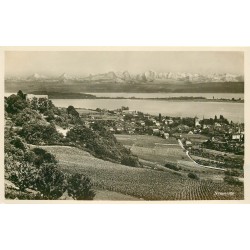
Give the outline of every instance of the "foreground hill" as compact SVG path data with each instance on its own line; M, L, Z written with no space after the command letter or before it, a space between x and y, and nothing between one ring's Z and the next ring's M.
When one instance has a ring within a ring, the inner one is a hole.
M142 168L138 168L130 167L95 158L95 157L84 151L73 147L57 146L41 146L41 147L55 156L61 169L66 172L71 173L83 173L91 178L96 189L107 190L147 200L202 200L233 199L243 199L242 194L242 188L230 186L224 183L208 181L194 180L190 179L184 175L176 173L172 171L159 171ZM225 195L217 195L220 194L225 193ZM229 194L229 196L227 192L233 192Z

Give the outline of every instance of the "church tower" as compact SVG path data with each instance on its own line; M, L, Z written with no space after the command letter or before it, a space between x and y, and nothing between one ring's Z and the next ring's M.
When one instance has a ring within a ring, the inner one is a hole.
M196 116L195 115L194 122L195 127L200 126L199 120L200 119Z

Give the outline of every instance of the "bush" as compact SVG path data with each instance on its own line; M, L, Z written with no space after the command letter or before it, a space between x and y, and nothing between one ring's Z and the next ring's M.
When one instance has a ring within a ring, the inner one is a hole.
M30 104L31 109L38 111L41 113L45 113L47 111L53 111L57 108L54 105L51 100L44 98L36 98L36 97L32 99L29 104Z
M13 199L24 200L41 200L42 198L40 194L41 193L31 193L19 191L7 188L5 190L5 197L6 199L10 199L15 200Z
M23 191L27 188L29 188L33 187L36 181L36 177L37 169L32 165L28 163L16 163L14 166L14 163L11 167L7 166L6 166L8 173L8 179L14 183L21 191Z
M6 99L5 105L5 109L8 113L15 114L16 114L27 107L28 105L25 99L24 99L19 95L14 95L14 94L10 96Z
M242 182L237 178L236 178L229 176L225 176L224 178L224 182L225 182L231 185L239 186L243 186L243 182Z
M121 160L121 164L133 167L140 167L140 163L138 159L138 157L134 156L125 156L127 155L123 156Z
M55 126L51 125L52 124L46 125L34 123L30 123L32 124L27 124L23 125L22 129L19 133L28 143L33 144L43 145L44 144L52 144L54 145L60 142L60 141L63 136L64 135L60 135L56 130Z
M42 119L41 115L38 114L37 111L33 110L29 108L25 108L17 114L15 118L13 119L15 123L17 126L21 126L27 123L38 122L42 121Z
M35 154L35 158L33 160L35 165L38 166L44 163L52 163L56 164L57 162L54 155L53 155L45 150L41 148L35 148L31 150L33 151L32 152L36 153Z
M200 178L196 175L198 174L192 173L188 173L188 176L189 178L198 180Z
M35 184L36 189L42 194L43 198L43 199L54 200L60 198L66 190L67 188L66 178L64 173L63 172L59 170L57 166L53 164L43 164L38 168L37 177Z
M181 169L174 164L170 163L166 163L165 166L166 167L173 170L178 171Z
M21 149L23 151L27 150L26 149L24 143L20 137L16 136L15 136L11 139L10 140L10 144L11 144L16 148Z
M228 176L232 176L239 177L240 176L240 172L236 170L227 170L226 172L225 170L225 175Z
M76 200L93 200L95 194L93 190L91 190L92 186L91 180L87 177L81 174L77 174L79 173L72 175L71 174L68 178L68 185L67 189L68 193L69 196Z
M71 115L72 117L79 118L79 114L73 106L68 106L67 111L68 115Z

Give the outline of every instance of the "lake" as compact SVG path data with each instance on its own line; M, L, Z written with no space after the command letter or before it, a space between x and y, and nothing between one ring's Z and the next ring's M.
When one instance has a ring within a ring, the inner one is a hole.
M122 107L120 106L128 106L130 110L135 110L154 115L158 115L160 113L163 115L172 116L189 117L193 117L197 116L200 118L214 118L215 114L216 116L222 115L230 121L237 122L244 122L244 103L215 102L202 102L182 101L178 101L152 100L145 100L123 99L52 99L54 104L59 107L67 107L72 104L76 108L97 109L98 108L112 110L117 109Z

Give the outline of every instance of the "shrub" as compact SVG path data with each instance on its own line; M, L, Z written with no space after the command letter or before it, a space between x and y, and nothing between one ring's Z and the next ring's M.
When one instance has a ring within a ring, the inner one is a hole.
M21 191L23 191L27 188L33 187L36 181L36 174L37 170L35 167L28 163L18 163L20 164L16 164L9 168L9 166L6 166L7 169L8 167L8 179L13 182L16 186L18 186Z
M200 178L196 175L198 174L192 173L188 173L188 176L189 178L198 180Z
M239 177L240 176L240 172L236 170L227 170L226 172L225 170L225 175L228 176L232 176Z
M225 182L231 185L239 186L243 186L243 182L242 182L237 178L230 176L225 176L224 178L224 182Z
M69 107L68 105L67 111L68 115L70 115L74 117L79 118L79 114L74 107L70 105Z
M33 98L30 102L30 107L35 110L39 111L41 113L45 113L47 111L52 111L56 109L54 105L51 100L49 100L45 98L35 98L37 97Z
M52 164L44 164L39 167L37 174L37 177L35 185L36 189L42 194L44 200L45 199L54 200L60 198L66 190L67 186L65 174L61 171L60 171L56 165Z
M25 151L25 149L26 149L24 144L21 138L17 136L13 137L10 141L10 145L11 144L16 148L23 150L21 151Z
M139 162L138 157L130 155L127 156L126 154L125 156L123 156L121 160L121 164L134 167L140 167L140 163Z
M46 144L55 144L59 143L63 135L60 135L56 130L55 126L51 125L52 124L46 125L34 123L30 123L32 124L27 124L23 125L22 129L19 133L28 143L33 144L39 144L37 145Z
M24 99L18 95L14 95L14 94L10 96L6 99L5 108L5 109L8 113L15 114L26 108L28 105L25 99Z
M78 174L71 175L68 178L68 188L67 186L68 195L72 197L73 199L78 200L93 200L95 194L93 190L91 190L92 186L91 180L87 177L81 174L77 173Z
M55 163L53 164L57 163L57 162L54 155L53 155L45 150L41 148L35 148L31 150L35 153L34 164L38 166L44 163Z
M166 167L173 170L178 171L180 170L180 168L174 164L170 163L166 163L165 166Z
M36 154L32 151L29 151L29 150L25 152L24 155L24 161L26 161L30 163L34 163L34 162L36 158Z
M5 190L5 197L6 199L10 199L15 200L13 199L24 200L41 200L42 198L40 194L41 193L29 193L15 190L7 188Z
M38 114L37 111L33 110L29 108L25 108L17 114L14 120L16 125L18 126L22 126L22 125L27 123L38 122L42 121L42 119L41 115Z

